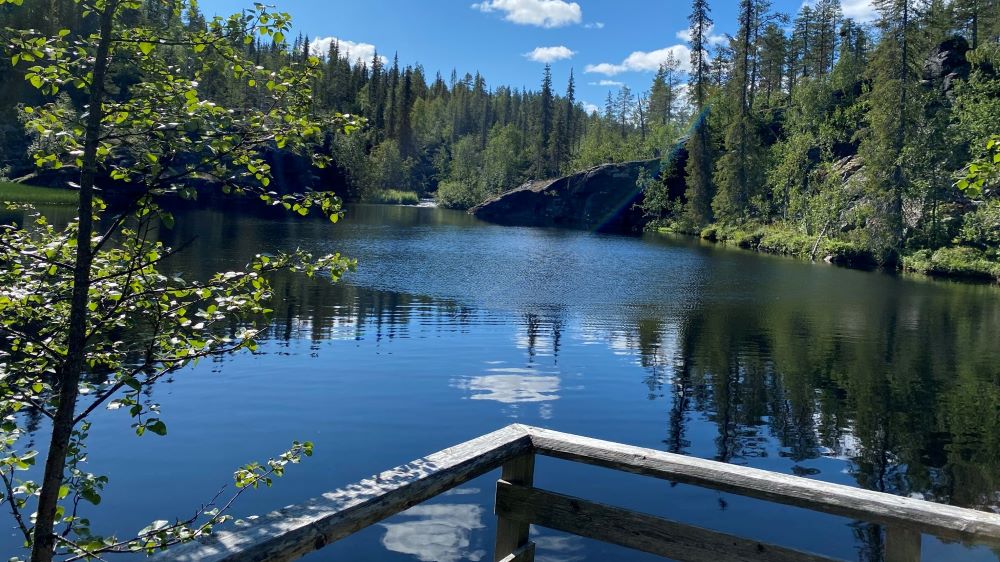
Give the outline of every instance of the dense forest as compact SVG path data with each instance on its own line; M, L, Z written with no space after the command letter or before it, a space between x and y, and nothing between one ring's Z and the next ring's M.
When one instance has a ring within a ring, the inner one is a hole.
M693 0L690 18L690 61L666 60L645 92L633 93L627 86L609 94L603 108L588 114L576 96L572 70L565 93L553 91L551 68L546 66L536 91L489 84L482 74L430 75L420 64L401 66L399 56L354 60L334 42L327 52L315 52L309 37L247 38L245 54L265 69L316 58L323 69L312 85L316 115L341 111L365 117L367 125L359 135L329 134L324 148L335 165L317 181L350 201L434 196L443 207L468 208L527 181L574 172L602 163L677 156L676 143L684 142L686 197L671 199L656 178L643 178L644 208L653 226L762 250L856 264L899 266L926 272L995 278L999 276L1000 209L994 184L997 147L989 140L1000 132L1000 4L995 0L878 0L876 21L866 25L844 17L838 0L807 2L796 15L775 13L767 0L741 0L736 35L711 41L712 15L707 0ZM0 62L0 155L13 178L33 172L19 108L41 100L8 59ZM12 26L49 30L90 25L74 3L54 1L0 14ZM254 89L223 72L207 75L198 86L200 95L233 108L256 104ZM150 1L137 15L159 28L203 29L207 22L196 6L180 15ZM111 79L124 91L142 77L126 72ZM66 104L82 104L66 94Z
M355 60L334 41L327 52L312 52L314 43L302 35L292 40L256 37L243 47L248 57L267 69L318 58L323 71L312 87L316 114L339 112L363 116L368 124L359 135L330 135L327 146L337 174L325 177L325 188L333 189L349 200L378 198L388 191L414 192L422 196L435 195L444 206L467 208L532 178L544 178L605 162L650 157L676 137L681 124L679 60L661 70L651 91L638 98L626 88L609 98L605 113L588 115L575 95L575 78L570 70L567 90L561 95L553 90L551 68L546 65L537 91L490 85L482 75L451 73L447 79L438 71L432 78L420 64L400 66L398 54L390 60L378 53L370 60ZM38 102L37 95L6 59L0 62L2 112L0 116L0 158L11 165L6 174L15 178L31 172L32 163L17 112L18 104ZM77 5L69 2L39 2L21 9L0 6L0 18L12 27L51 30L88 26ZM199 95L229 107L244 107L258 102L242 79L221 73L206 76L199 85ZM206 20L196 7L178 16L158 2L146 2L140 16L143 24L162 29L182 27L190 31L205 28ZM114 82L124 89L141 78L136 74L113 76Z
M873 25L862 25L843 17L839 0L820 0L804 5L794 17L772 12L768 0L741 0L737 35L710 53L707 35L712 23L707 1L694 0L691 18L690 100L696 119L687 142L688 154L684 173L688 193L682 202L647 197L647 208L667 230L702 234L703 238L729 240L747 248L848 262L904 266L919 271L998 278L997 247L1000 242L1000 203L995 198L997 147L990 137L1000 133L1000 3L988 0L880 0L873 3L878 15Z

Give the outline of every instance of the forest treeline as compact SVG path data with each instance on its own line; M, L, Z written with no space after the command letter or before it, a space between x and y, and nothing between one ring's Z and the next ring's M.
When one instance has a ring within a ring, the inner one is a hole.
M335 173L323 175L324 186L351 200L434 196L444 207L467 208L530 180L570 173L603 163L674 156L677 140L684 139L686 197L672 200L656 178L643 178L646 212L654 226L762 250L844 262L899 265L924 272L999 277L1000 209L995 168L1000 142L988 144L1000 131L1000 0L875 0L876 20L862 24L844 16L839 0L814 0L792 15L774 11L769 0L740 0L736 33L718 40L708 0L691 0L689 62L668 58L643 93L624 88L608 94L603 107L588 113L576 95L572 70L565 91L554 91L551 67L544 67L537 90L490 84L482 74L430 74L420 65L401 65L398 56L356 60L335 41L326 52L317 52L309 38L247 38L246 55L268 69L317 57L323 70L312 85L315 114L341 112L364 116L368 125L356 135L329 133L325 147ZM6 59L0 62L0 154L12 177L31 170L27 137L19 121L19 106L42 101ZM73 1L49 0L16 11L0 6L4 26L53 30L91 26ZM223 71L207 74L198 86L199 95L231 107L254 106L256 89ZM150 0L137 13L158 29L202 29L207 23L196 7L179 15ZM111 79L124 91L143 78L137 72L122 71ZM80 108L83 102L67 95L66 103ZM181 68L194 63L178 59Z
M551 69L547 64L539 77L539 88L531 90L490 84L482 74L429 75L421 64L401 66L398 55L389 58L377 53L369 60L356 59L336 41L321 53L306 36L292 40L254 37L243 47L249 57L265 68L277 68L317 57L323 70L313 85L314 111L319 115L336 112L360 115L368 121L363 130L352 135L330 134L326 148L339 175L323 187L334 189L348 200L375 199L388 190L414 191L421 196L436 196L444 206L466 208L533 178L549 177L605 162L652 157L678 135L684 116L680 101L679 60L659 72L652 90L638 97L626 88L609 98L605 111L588 113L575 94L575 77L570 70L567 90L558 93L553 87ZM17 117L18 104L39 102L38 95L6 61L0 61L0 120L2 161L12 164L11 176L31 170L27 139ZM79 6L67 0L34 3L18 10L0 5L3 26L49 30L85 28L93 23L81 17ZM198 87L200 96L231 108L256 104L254 89L229 72L206 75ZM157 29L204 29L206 20L196 7L179 15L168 10L163 2L145 1L141 12L142 23ZM111 77L123 89L141 79L138 73ZM194 62L178 60L182 68ZM79 106L81 100L66 100Z
M740 0L737 33L719 45L710 45L711 15L707 0L692 1L690 101L695 119L685 164L686 198L670 201L651 182L646 207L664 229L701 234L704 238L728 240L747 248L847 262L896 265L924 272L1000 278L997 247L1000 242L1000 201L996 200L998 150L994 138L1000 131L1000 3L995 0L875 0L876 18L866 26L844 17L839 0L807 2L794 17L772 11L769 0Z

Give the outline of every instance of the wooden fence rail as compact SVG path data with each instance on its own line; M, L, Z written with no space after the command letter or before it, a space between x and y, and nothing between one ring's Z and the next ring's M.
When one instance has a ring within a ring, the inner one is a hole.
M535 524L675 559L692 561L751 560L767 562L801 560L818 562L832 559L546 491L533 487L535 454L554 457L663 479L880 524L886 526L886 562L919 562L922 533L969 543L1000 545L1000 515L955 507L813 480L515 424L393 469L307 502L272 513L247 528L216 534L201 541L179 546L157 556L155 560L185 562L282 562L296 559L488 472L503 467L496 495L497 529L494 562L532 562L535 548L528 538L529 525Z

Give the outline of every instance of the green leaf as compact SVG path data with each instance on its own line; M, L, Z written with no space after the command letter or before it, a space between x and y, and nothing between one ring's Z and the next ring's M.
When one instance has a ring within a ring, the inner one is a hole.
M140 42L139 47L140 51L145 55L149 55L155 47L154 43L144 42Z
M80 495L83 499L96 506L100 504L102 499L100 495L95 491L91 489L85 489L80 492Z
M147 429L152 432L158 435L163 436L167 435L167 430L166 426L164 422L160 420L157 420L147 425Z

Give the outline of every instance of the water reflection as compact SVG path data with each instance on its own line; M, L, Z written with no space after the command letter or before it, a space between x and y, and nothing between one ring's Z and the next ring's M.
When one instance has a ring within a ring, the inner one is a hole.
M982 509L1000 510L1000 352L994 342L1000 325L1000 300L996 288L906 281L883 275L847 271L654 239L647 243L621 238L481 226L461 215L435 209L354 209L355 227L335 231L331 245L361 259L362 269L346 284L334 286L292 275L276 280L277 309L269 337L279 340L349 338L382 346L401 338L470 338L486 332L513 329L515 346L526 351L525 371L500 366L476 375L451 376L450 384L471 399L511 405L555 402L566 391L556 368L571 346L576 356L591 358L584 346L596 346L640 365L647 399L664 403L662 443L669 452L695 453L692 427L714 427L710 456L721 461L752 464L769 457L787 458L786 471L822 475L812 461L823 458L844 459L858 486ZM271 224L268 232L256 221L226 219L225 238L236 242L228 259L286 240L322 239L313 223ZM218 264L195 260L184 267L214 271ZM378 289L402 285L428 289L427 293ZM198 221L187 221L188 235L206 234ZM501 304L482 295L513 295Z
M258 395L277 395L256 409L232 408L233 435L194 437L217 442L241 442L242 430L265 416L295 438L309 425L352 429L317 445L336 451L336 463L371 462L347 472L366 474L497 427L513 418L600 437L985 510L1000 511L1000 291L992 287L929 283L799 263L659 239L646 240L484 226L463 215L432 209L355 209L346 225L200 212L179 219L167 242L200 239L171 266L196 278L243 263L255 253L297 246L315 252L339 250L359 259L362 268L339 286L294 275L275 278L275 310L252 368L222 369L221 377L244 377L225 391L246 402ZM492 519L479 503L446 498L385 525L384 547L420 560L473 560L490 551ZM538 535L539 559L564 562L595 559L579 540ZM848 542L861 560L875 559L882 543L878 527L857 524L829 544ZM214 427L219 395L187 394L192 425ZM408 452L387 461L364 440L374 436ZM306 479L304 497L314 494L317 483ZM106 459L117 445L91 454Z
M474 530L485 528L483 521L484 508L475 504L433 504L414 506L397 517L409 520L399 523L385 523L381 524L386 530L381 542L384 547L390 551L411 555L422 562L457 562L465 560L475 562L485 559L487 552L485 548L473 548L471 537Z
M559 376L538 376L533 369L511 369L488 369L492 374L465 379L461 379L455 383L455 387L472 392L470 399L475 400L490 400L506 404L513 404L527 402L544 402L558 399L560 380Z

